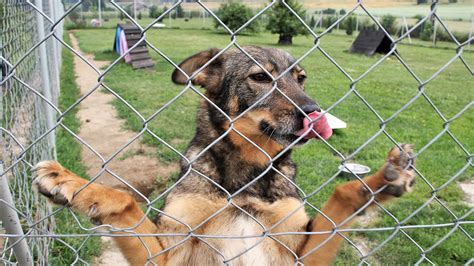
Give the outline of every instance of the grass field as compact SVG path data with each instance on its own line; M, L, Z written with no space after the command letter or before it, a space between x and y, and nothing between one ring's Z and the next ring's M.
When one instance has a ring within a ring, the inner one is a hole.
M172 84L170 77L173 70L172 66L155 53L151 53L156 66L151 70L132 71L131 66L119 62L105 77L105 83L147 118L181 91L184 87ZM418 84L395 57L390 57L356 85L358 92L385 119L389 117L418 93ZM190 23L186 28L176 29L151 30L147 34L148 40L176 63L197 52L212 47L224 48L229 42L230 36L211 30L202 30L199 23ZM474 84L472 76L461 61L457 60L425 87L426 93L439 110L449 119L471 102L474 95ZM330 112L347 122L349 128L337 131L329 141L338 151L345 155L350 154L379 130L380 122L356 95L352 94ZM414 143L417 150L423 147L443 129L443 122L425 98L421 97L387 125L387 132L399 142ZM196 110L200 97L195 93L188 91L148 124L149 128L156 134L182 152L194 134ZM329 107L349 90L349 80L329 61L319 51L315 51L302 61L308 76L306 88L309 94L325 108ZM433 187L438 188L466 164L466 154L445 134L417 158L417 167ZM294 152L294 159L299 164L298 184L307 193L312 192L336 172L341 160L319 141L313 141ZM457 53L454 49L437 49L418 46L399 45L398 50L407 63L422 80L426 80ZM346 53L355 37L328 35L321 39L321 46L354 78L358 77L379 59L380 55L370 57ZM440 265L452 265L465 263L473 256L471 240L458 229L441 244L426 254L427 258ZM403 234L398 233L396 237L376 252L368 260L376 264L412 264L419 259L420 249ZM118 56L111 51L115 31L111 29L76 30L81 49L88 53L94 53L97 59L115 60ZM388 205L388 209L400 222L430 198L432 191L427 183L420 178L415 192ZM376 169L382 164L386 154L393 144L382 134L355 156L354 161ZM434 201L404 224L450 224L455 218L438 203ZM473 128L474 113L471 108L449 125L449 129L463 144L469 152L474 148ZM463 194L454 182L436 194L458 218L468 212L470 208L462 202ZM405 233L423 248L427 249L451 229L447 228L407 229ZM238 37L238 44L276 47L277 36L265 33ZM142 121L121 102L117 100L114 104L130 129L137 131L142 130ZM139 140L155 145L157 149L156 155L165 163L177 160L178 156L147 134ZM308 37L297 37L293 46L281 47L298 58L313 46L313 40ZM369 248L374 248L394 231L389 230L372 233L354 233L349 236L368 239ZM309 199L319 208L332 192L336 185L347 180L339 178ZM397 223L388 215L379 210L379 215L373 220L369 227L394 227ZM357 259L351 247L345 245L336 263L341 264L356 263ZM456 179L460 181L472 178L474 169L470 168ZM472 65L474 61L474 53L464 52L464 58ZM463 225L468 234L474 234L474 225ZM474 220L473 213L464 220Z
M62 242L55 240L52 243L50 258L49 262L53 265L67 265L75 261L77 255L84 260L89 261L95 256L99 255L101 250L101 242L100 238L74 237L75 238L62 239L74 249L81 251L76 255L73 250ZM70 133L60 127L57 131L56 139L58 160L62 165L81 176L87 177L86 168L81 162L81 146ZM80 91L75 81L75 76L73 64L73 54L66 49L63 49L62 56L61 81L61 94L59 100L60 108L64 110L75 102L80 95ZM55 233L60 234L78 234L83 232L77 225L73 216L69 212L65 207L62 211L55 215ZM77 109L74 109L65 116L63 122L75 133L79 132L80 122L76 116ZM78 216L82 225L88 228L93 226L87 218ZM69 42L69 36L64 34L65 41Z

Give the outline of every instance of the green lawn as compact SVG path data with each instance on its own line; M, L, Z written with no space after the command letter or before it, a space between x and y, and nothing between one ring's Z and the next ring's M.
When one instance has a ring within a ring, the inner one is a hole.
M151 70L132 71L131 66L121 63L114 66L105 78L106 84L121 96L146 118L170 100L184 88L173 84L170 78L173 67L150 49L156 67ZM418 84L395 57L390 57L356 85L357 91L384 119L388 118L418 93ZM224 48L229 42L230 36L211 30L202 30L199 23L191 24L185 28L177 29L150 30L147 34L148 40L176 63L197 52L212 47ZM471 73L457 60L425 87L426 94L448 120L473 100L474 84ZM337 130L329 142L342 154L349 155L379 130L380 121L354 93L330 112L348 123L348 129ZM387 131L397 142L414 143L416 149L422 148L443 129L443 122L425 98L421 97L387 125ZM194 133L196 112L199 96L192 91L188 91L149 123L149 128L161 138L183 152ZM302 61L308 76L306 88L309 94L320 103L323 108L328 108L348 91L350 82L320 51L315 51ZM467 163L465 154L448 135L444 135L417 158L417 168L435 188L443 184ZM400 233L368 259L373 263L394 264L412 264L419 259L420 250L408 239L407 235L419 244L423 249L427 249L447 233L451 227L425 229L405 229L406 235ZM299 166L298 183L306 193L312 192L336 172L341 159L333 154L328 147L317 141L313 141L295 152L294 158ZM399 45L397 49L407 63L422 80L426 80L457 53L452 49L437 49L418 46ZM379 55L371 57L346 53L355 37L328 35L321 38L321 46L355 79L382 57ZM426 255L431 261L441 265L466 263L472 256L472 241L458 229L452 235ZM114 29L94 29L90 30L79 30L75 33L83 51L95 54L97 59L113 60L117 57L111 50L114 37ZM400 222L431 197L431 188L419 177L415 192L386 207ZM393 145L385 135L381 134L355 157L354 161L376 169L382 164L387 152ZM472 108L448 125L450 130L470 153L474 147L473 129L474 113ZM453 222L454 217L438 203L434 201L405 224L441 224ZM454 182L436 194L458 218L468 212L470 208L462 203L463 194ZM262 33L255 35L238 37L237 42L241 45L255 45L275 47L276 35ZM142 121L124 104L118 100L114 103L129 129L137 131L142 130ZM148 134L140 140L157 146L156 154L163 162L177 161L178 156ZM297 37L293 46L281 47L298 58L314 45L310 37ZM339 178L310 199L314 205L320 207L333 191L335 185L347 181ZM393 232L379 231L375 233L354 233L349 236L369 238L370 247L375 247ZM344 264L357 262L351 247L347 244L340 253L337 263ZM381 210L379 218L375 219L370 227L390 227L397 223ZM458 177L459 181L472 178L474 171L470 168ZM474 52L464 52L464 58L472 65L474 61ZM474 225L463 225L464 230L473 235ZM473 214L464 219L473 221Z
M99 237L95 237L89 238L86 236L80 237L53 239L49 261L50 265L67 265L75 261L77 256L86 261L92 260L93 256L100 255L101 247L101 242ZM58 128L56 138L58 161L67 168L80 176L87 177L86 168L81 162L81 144L68 132L62 128ZM75 81L75 75L73 65L74 56L68 49L63 49L62 55L61 80L61 94L59 100L60 110L64 110L74 103L80 95L80 91ZM55 223L56 227L54 231L57 234L78 234L83 233L82 229L78 227L74 218L65 207L55 215ZM76 115L78 109L74 109L63 118L64 124L73 132L77 134L80 126L80 122ZM89 228L93 226L86 217L78 216L82 226ZM69 43L69 36L64 34L65 41ZM77 249L78 254L74 253Z

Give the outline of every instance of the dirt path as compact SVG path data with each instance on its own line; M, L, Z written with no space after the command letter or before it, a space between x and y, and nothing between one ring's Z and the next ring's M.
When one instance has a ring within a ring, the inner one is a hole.
M464 192L465 196L464 202L469 206L472 207L474 207L474 178L471 177L470 179L464 182L459 182L458 184L462 191Z
M134 132L124 130L124 122L118 118L117 112L111 103L116 98L111 94L96 90L83 101L77 114L81 122L81 129L78 135L84 140L106 159L137 135ZM162 178L168 177L170 173L176 170L176 165L166 166L160 163L153 155L156 149L141 144L138 139L124 150L107 165L107 168L126 180L129 184L147 196L151 193L155 186L155 182L158 176ZM76 81L81 90L82 95L88 92L96 85L98 76L91 68L78 57L74 57L75 72L77 77ZM88 173L90 177L96 176L100 169L103 162L96 155L84 146L82 153L83 162L88 168ZM130 188L113 176L107 173L103 173L98 180L100 183L117 188L126 190ZM109 62L94 60L92 55L84 55L90 63L99 68L106 66ZM72 35L70 35L74 49L79 50L77 39Z
M116 96L97 90L82 101L77 115L81 122L79 136L105 158L111 156L121 147L130 141L137 133L124 130L124 122L118 118L117 110L111 105ZM153 155L157 149L141 144L138 138L109 163L107 167L147 197L156 187L157 178L166 180L170 174L178 169L177 165L164 165ZM74 61L76 80L82 94L89 92L95 85L99 76L85 63L79 57L75 56ZM128 265L116 246L110 239L104 238L104 252L96 261L95 265ZM95 177L101 168L102 161L83 144L82 155L82 163L88 167L88 173L89 177ZM96 182L119 189L129 191L134 194L130 188L113 176L107 173L103 173ZM70 34L72 45L74 49L86 57L91 64L98 68L104 67L110 62L94 60L93 56L80 52L77 40L74 35ZM137 200L143 200L139 196L135 193Z

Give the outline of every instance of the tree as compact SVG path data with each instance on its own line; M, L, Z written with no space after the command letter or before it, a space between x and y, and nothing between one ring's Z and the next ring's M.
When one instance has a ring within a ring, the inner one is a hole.
M234 2L221 5L218 11L217 10L217 15L220 19L227 27L233 31L238 29L249 20L254 16L253 11L249 8L243 4ZM254 21L248 25L245 30L252 32L258 32L258 22ZM215 21L214 20L215 28L218 28L222 26L219 22Z
M337 17L332 15L328 15L328 16L323 17L323 27L328 28L330 28L335 22L336 24L337 18ZM331 30L328 32L332 32L332 28Z
M159 16L158 7L154 5L152 5L149 10L149 18L153 18L154 19Z
M268 16L268 20L267 29L271 31L271 33L279 34L279 39L278 44L284 45L288 45L292 44L292 38L300 34L304 35L308 34L305 29L303 25L299 20L280 0L270 11ZM295 0L286 0L286 4L292 8L300 17L305 18L305 11L302 5Z
M348 18L347 16L345 28L346 28L346 34L348 35L352 35L354 30L355 30L356 24L356 17L352 15L351 14Z
M412 38L419 38L421 34L423 26L423 23L417 27L413 29L413 27L412 25L409 25L409 29L412 29L412 30L411 34L410 34ZM418 24L424 17L425 16L419 14L412 17L416 20L415 24Z
M314 16L311 16L311 19L309 25L311 29L315 29L314 28L316 24L316 22Z
M176 17L179 18L184 18L184 10L181 5L178 5L176 9Z
M396 17L392 16L394 15L387 14L387 15L382 16L380 23L387 32L391 34L395 34L396 32Z
M432 36L433 32L434 34L434 29L432 24L428 19L423 25L422 32L421 30L420 38L425 41L427 41L431 40Z
M132 11L132 7L133 6L129 5L125 7L124 10L129 16L134 17L133 10Z
M162 13L157 15L157 17L160 15L165 13L168 9L165 5L162 12ZM163 20L163 16L160 20L157 21L161 23Z
M336 10L331 8L328 8L321 11L323 12L321 13L329 15L334 15L336 12Z

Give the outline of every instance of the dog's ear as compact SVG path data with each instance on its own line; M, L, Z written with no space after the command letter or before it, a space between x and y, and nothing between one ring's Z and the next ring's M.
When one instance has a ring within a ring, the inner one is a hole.
M186 84L188 78L181 72L183 71L189 76L206 64L209 61L221 51L216 48L212 48L212 49L200 52L186 59L182 63L178 64L182 71L175 69L172 75L172 81L177 84ZM195 75L192 80L192 84L199 85L207 89L214 89L218 87L220 83L222 76L222 70L224 59L224 55L222 54L211 62L208 66Z

